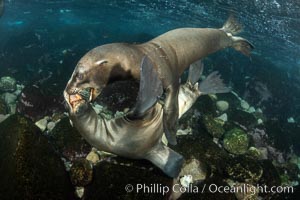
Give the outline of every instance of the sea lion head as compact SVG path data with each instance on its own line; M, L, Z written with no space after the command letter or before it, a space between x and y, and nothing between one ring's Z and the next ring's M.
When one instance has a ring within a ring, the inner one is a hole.
M129 76L131 72L126 72L124 65L124 57L118 52L116 52L116 48L114 48L108 45L104 45L99 47L95 48L90 51L79 60L71 77L66 86L64 93L67 102L72 109L72 103L78 99L74 95L79 94L82 98L89 102L95 100L97 96L101 93L102 89L108 84L114 82L115 80L119 80Z

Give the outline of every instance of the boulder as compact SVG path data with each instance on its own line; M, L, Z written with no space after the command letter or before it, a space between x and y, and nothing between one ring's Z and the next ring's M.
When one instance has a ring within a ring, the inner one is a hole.
M90 184L85 187L84 199L97 200L101 197L101 199L146 199L153 200L166 198L167 194L163 194L162 190L165 187L171 188L173 180L162 173L159 169L155 167L150 163L146 161L142 160L132 160L119 158L115 158L114 163L110 162L104 161L97 164L94 169L94 175L93 180ZM138 191L138 183L143 188Z
M195 158L200 161L199 162L203 164L207 164L207 176L208 178L210 173L220 174L221 175L227 161L230 157L229 155L225 150L215 143L213 141L212 137L206 131L203 127L199 126L193 128L193 135L178 136L177 139L178 144L171 148L184 156L185 159L187 160Z
M185 162L179 175L179 177L187 175L191 175L192 177L193 183L195 183L206 179L208 172L208 168L206 164L196 159L190 159Z
M30 120L19 115L13 115L0 124L0 167L1 165L0 172L1 176L0 183L0 193L1 199L70 199L74 198L72 185L68 177L68 175L61 160L57 155L39 129Z
M78 158L85 158L90 151L91 150L91 146L89 145L75 128L71 126L70 121L68 117L65 117L59 121L53 129L49 134L49 138L57 151L64 157L71 161Z
M223 120L216 118L214 118L210 115L205 115L203 118L203 123L206 128L207 132L211 134L213 138L214 137L217 138L221 138L225 131L222 126L224 122Z
M233 122L244 126L248 128L251 128L256 126L257 124L257 120L254 114L255 113L249 113L245 111L237 109L228 114L228 118Z
M228 162L226 164L225 170L225 174L231 179L236 181L241 182L252 184L257 184L260 179L261 178L263 173L263 169L259 162L244 156L239 156L234 158L233 158Z
M263 160L261 161L260 162L260 166L262 167L263 171L263 173L258 183L260 185L265 185L269 188L273 187L274 186L280 186L281 184L281 182L279 174L277 170L273 164L271 160ZM278 193L262 193L259 195L263 197L263 199L284 199L279 197L281 195ZM283 194L286 198L287 193L282 193L282 196ZM291 198L289 199L293 199L295 198Z
M233 128L225 134L223 141L223 145L225 149L229 152L233 154L243 154L247 152L249 144L249 139L247 134L241 129L237 128Z
M19 97L19 100L17 104L17 112L22 114L31 119L34 121L37 121L45 116L52 116L54 112L55 113L64 111L64 108L62 103L63 99L62 95L54 95L48 91L47 92L47 88L42 88L41 86L37 85L27 85L22 91Z

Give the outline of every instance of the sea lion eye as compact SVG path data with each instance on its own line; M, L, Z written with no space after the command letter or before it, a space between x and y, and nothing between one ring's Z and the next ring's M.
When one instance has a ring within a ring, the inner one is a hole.
M83 80L83 74L79 73L76 74L77 79L82 80Z

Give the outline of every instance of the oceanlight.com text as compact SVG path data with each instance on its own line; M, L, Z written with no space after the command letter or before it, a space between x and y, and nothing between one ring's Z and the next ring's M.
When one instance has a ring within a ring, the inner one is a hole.
M237 186L221 186L214 184L204 184L200 186L192 185L188 187L181 186L180 184L175 184L172 186L168 186L161 184L137 184L136 185L128 184L125 187L125 191L129 193L129 192L144 193L160 194L164 195L170 192L181 193L208 193L206 192L213 193L245 193L253 195L257 193L261 194L266 193L286 193L286 194L295 192L293 186L271 186L271 187L264 185L255 185L244 184Z

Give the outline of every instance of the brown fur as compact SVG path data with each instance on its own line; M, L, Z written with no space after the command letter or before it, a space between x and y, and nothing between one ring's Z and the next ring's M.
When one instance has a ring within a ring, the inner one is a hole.
M166 93L163 122L164 120L164 130L168 139L171 144L176 144L176 140L175 136L176 130L176 124L178 117L178 104L179 78L188 66L198 60L210 54L227 47L232 47L246 54L253 47L249 42L242 38L233 36L229 33L225 32L226 28L221 29L201 28L184 28L173 30L159 36L148 42L138 45L132 44L116 43L104 45L94 48L81 58L66 88L67 93L72 94L79 90L89 87L94 88L93 100L100 94L102 89L110 82L116 80L132 78L139 79L140 75L140 63L145 55L150 59L158 73L158 75L161 80ZM84 77L81 81L76 76L80 72Z

